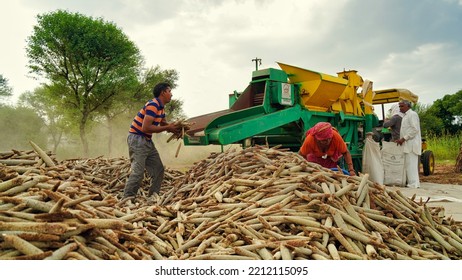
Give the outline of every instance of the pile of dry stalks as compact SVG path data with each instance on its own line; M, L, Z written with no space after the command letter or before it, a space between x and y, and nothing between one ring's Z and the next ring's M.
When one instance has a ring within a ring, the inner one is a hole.
M168 169L160 197L146 198L143 189L136 201L123 201L119 200L129 169L128 159L102 159L70 160L57 163L46 154L35 151L0 153L0 168L0 259L251 259L462 259L462 226L444 214L444 208L428 208L424 201L415 201L368 180L368 175L346 176L307 162L295 153L275 148L253 147L246 149L215 154L195 164L186 174Z

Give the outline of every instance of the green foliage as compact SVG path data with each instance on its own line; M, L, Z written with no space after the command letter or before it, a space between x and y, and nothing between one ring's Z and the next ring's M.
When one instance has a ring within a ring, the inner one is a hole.
M418 103L413 110L415 110L418 114L420 119L421 131L422 136L431 135L440 135L443 133L444 129L444 125L442 120L433 114L432 114L430 110L431 106Z
M12 94L12 89L8 84L8 80L5 78L0 73L0 102L3 98L4 99L11 96Z
M173 90L177 86L178 74L176 70L162 70L159 65L148 69L145 69L140 73L138 86L133 93L131 97L131 109L132 113L136 113L147 101L153 98L153 89L155 85L161 82L167 82L171 85Z
M455 134L462 130L462 122L460 119L462 116L462 91L460 91L455 94L451 95L446 95L441 99L436 100L430 108L429 107L428 113L440 119L443 125L443 129L440 130L438 135L442 135L443 132L446 132L450 134Z
M34 26L34 32L28 39L27 52L29 59L29 67L33 73L46 77L51 81L67 82L76 87L73 91L82 90L88 92L105 77L111 76L116 79L123 79L118 75L131 68L136 68L141 60L138 49L115 24L98 19L94 19L77 13L70 13L66 11L60 10L37 16L38 25Z
M80 137L83 145L84 154L88 153L88 145L86 131L88 122L93 118L97 118L99 108L126 89L126 85L131 85L136 78L142 59L138 49L119 28L112 23L78 14L60 10L51 13L36 16L39 22L34 28L33 34L28 38L28 44L26 48L31 72L50 81L49 86L56 89L51 91L55 98L57 106L62 106L62 110L67 110L74 114L78 112L78 116L75 121L79 126Z
M173 121L183 120L187 118L183 110L183 100L179 99L172 99L165 107L165 111L169 122L175 122Z
M168 82L172 87L174 97L174 89L177 87L178 73L176 70L161 70L159 66L146 70L140 83L143 92L137 92L137 98L141 103L138 102L138 107L135 109L138 110L143 106L146 101L153 98L153 89L155 85L161 82ZM183 110L183 101L180 99L175 99L173 96L172 99L165 107L166 114L169 122L187 118ZM141 95L143 97L140 99Z
M449 110L454 116L462 117L462 89L455 94L450 97L450 103L451 101L452 105ZM459 119L459 122L462 122L462 120Z
M137 47L115 24L103 20L61 10L37 15L37 24L28 40L26 50L29 60L28 66L31 73L44 78L49 81L44 89L24 98L24 102L30 105L37 102L37 107L44 114L56 149L64 132L66 145L75 143L73 132L77 130L82 144L81 151L85 156L90 152L88 132L107 130L107 142L100 137L97 141L107 143L110 154L117 118L131 115L124 128L125 135L132 117L146 101L152 98L152 89L157 82L168 81L175 87L179 76L175 70L161 70L158 66L145 71L141 68L143 60ZM178 100L172 110L172 114L182 114L182 102Z
M44 124L44 120L38 116L34 109L30 108L21 107L1 106L0 104L0 129L2 137L0 137L0 151L8 151L13 149L22 150L30 150L31 148L29 141L31 140L44 149L47 147L47 134L43 132Z
M462 90L452 95L446 95L441 99L436 100L431 106L425 106L418 104L414 110L419 114L421 125L422 135L428 135L443 136L446 134L455 135L462 131Z
M71 111L61 109L64 107L60 105L60 100L55 98L56 94L53 94L53 91L58 89L51 87L40 87L31 92L24 92L19 98L18 105L34 109L38 114L45 117L45 126L47 134L50 136L50 141L52 141L53 147L52 151L55 152L63 137L64 133L71 133L73 125Z
M99 115L102 117L97 119L99 123L104 123L104 129L108 133L102 139L107 139L107 149L104 149L108 155L112 155L116 149L113 148L117 142L116 135L118 121L125 116L130 116L123 125L124 129L124 137L127 132L125 129L130 125L133 117L144 104L148 100L153 98L152 88L159 82L167 81L175 88L178 77L176 70L162 70L157 66L146 70L141 70L139 77L129 83L125 83L124 86L119 88L119 93L98 109ZM182 101L172 100L171 104L177 104L173 112L169 111L171 107L167 103L166 110L170 120L172 120L171 116L184 116L182 109Z
M427 114L420 115L421 134L424 136L427 135L442 135L444 132L444 126L443 121L439 118L431 114L425 113Z

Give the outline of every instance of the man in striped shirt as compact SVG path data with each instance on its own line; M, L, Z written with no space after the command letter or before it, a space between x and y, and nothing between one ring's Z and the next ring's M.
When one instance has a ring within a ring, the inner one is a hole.
M145 169L151 178L151 185L148 194L149 196L155 193L159 193L164 175L164 167L159 154L152 140L152 134L166 131L172 133L177 132L180 128L178 125L166 123L164 106L171 101L172 95L170 84L163 82L156 85L153 90L154 98L146 103L133 119L127 139L129 153L131 164L131 173L126 183L124 191L124 198L134 198L140 188L144 175Z

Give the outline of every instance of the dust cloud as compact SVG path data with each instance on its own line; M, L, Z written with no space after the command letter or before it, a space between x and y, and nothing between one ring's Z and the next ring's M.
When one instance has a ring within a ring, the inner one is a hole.
M161 133L157 134L153 134L152 139L155 146L159 153L163 163L168 168L185 171L198 162L206 158L212 153L218 153L232 149L240 149L240 145L230 145L222 146L217 145L201 146L185 146L182 139L175 139L167 142L171 134L167 133ZM113 134L111 148L109 148L109 136L98 129L93 129L89 136L89 154L86 158L94 158L98 157L107 158L129 158L127 142L128 130L123 130ZM80 141L75 139L57 149L56 156L57 160L63 160L73 158L84 158Z
M177 140L173 140L168 143L167 142L170 134L158 134L153 136L153 140L156 147L158 151L165 166L169 168L181 170L184 169L189 169L195 163L200 161L208 157L212 153L219 153L223 151L227 151L230 149L240 149L240 145L228 145L223 147L218 145L200 146L185 146L182 139ZM176 158L175 156L178 151L178 155ZM179 151L178 150L178 146L180 146Z
M18 131L18 130L7 132L8 135L16 135L16 137L10 141L4 143L0 142L0 152L7 152L12 150L25 151L33 150L28 141L31 140L39 145L43 150L51 153L57 161L72 159L95 158L99 157L104 158L129 158L127 143L128 130L132 120L132 115L122 116L115 120L109 125L95 122L87 127L87 138L89 145L88 155L84 156L83 147L79 136L76 131L68 132L60 139L59 144L55 147L51 134L44 125L41 129L41 133L37 134L32 134L25 130ZM167 141L171 134L164 132L165 133L153 134L153 141L159 153L164 164L167 168L178 169L184 171L196 163L206 158L212 153L218 153L232 149L240 149L240 145L228 145L223 147L218 145L200 146L185 146L182 139ZM16 139L20 139L23 141L12 141ZM178 150L178 157L175 156Z

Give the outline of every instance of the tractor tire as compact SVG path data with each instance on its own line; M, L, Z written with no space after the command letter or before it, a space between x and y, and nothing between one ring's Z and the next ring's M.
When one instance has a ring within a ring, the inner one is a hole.
M421 156L421 161L423 169L423 175L426 176L432 175L434 172L435 164L435 160L434 155L432 151L427 150L423 152L423 153Z

